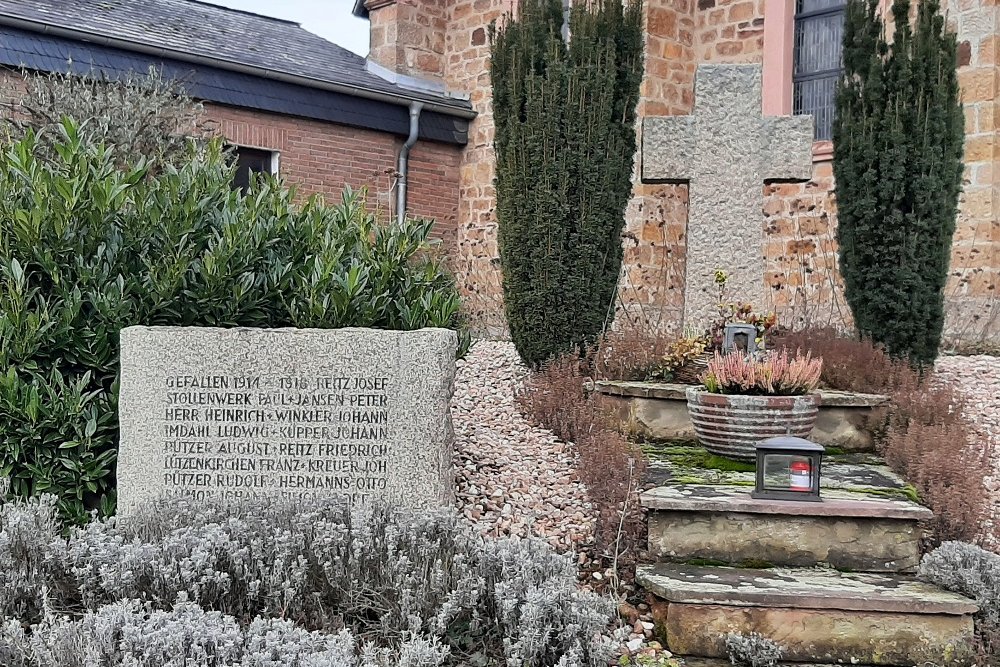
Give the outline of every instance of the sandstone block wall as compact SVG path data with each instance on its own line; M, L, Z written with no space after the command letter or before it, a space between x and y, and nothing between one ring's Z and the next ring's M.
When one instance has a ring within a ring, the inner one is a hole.
M460 157L454 262L470 315L481 330L497 335L505 332L496 239L492 110L490 99L488 25L511 11L516 0L372 0L372 57L386 63L403 61L404 73L436 79L443 71L436 54L442 55L444 81L451 90L468 93L479 116L472 124L469 145ZM960 77L967 114L966 184L960 207L951 280L947 291L948 330L960 336L1000 338L1000 209L1000 173L996 122L1000 109L997 53L1000 31L993 0L947 0L946 12L960 42ZM775 308L786 324L849 325L850 315L843 296L836 255L836 209L829 143L817 146L812 180L801 184L775 183L764 185L760 257L765 269L765 307ZM764 57L764 0L646 0L646 69L639 106L639 116L690 114L695 68L702 63L760 63ZM684 185L645 185L636 177L633 197L626 211L625 260L620 287L619 316L644 321L663 330L677 330L683 313L687 241L688 188ZM398 47L386 42L402 35L407 41L406 53L431 53L436 56L400 58ZM392 19L406 23L404 32L383 30ZM423 11L419 18L412 15L416 5Z
M446 67L445 47L448 13L448 0L369 0L371 27L371 59L397 73L443 81Z
M1000 338L1000 241L998 184L994 175L998 149L995 119L998 107L997 46L999 39L996 8L983 0L952 0L945 9L959 40L959 73L966 113L966 180L961 200L952 264L952 275L946 293L948 333L969 338ZM813 179L803 184L776 183L765 186L763 261L769 306L777 310L785 324L850 325L850 317L837 267L836 205L829 143L817 144ZM696 13L698 20L698 56L701 62L761 62L763 55L764 2L743 0L699 0Z

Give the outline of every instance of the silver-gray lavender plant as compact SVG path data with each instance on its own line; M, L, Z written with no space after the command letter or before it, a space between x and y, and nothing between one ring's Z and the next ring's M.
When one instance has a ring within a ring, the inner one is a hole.
M486 540L453 512L411 513L382 507L360 513L332 501L230 505L195 505L178 501L149 508L129 521L97 521L63 535L54 498L0 505L0 614L3 626L0 665L15 667L216 667L447 667L475 663L511 667L597 667L611 659L615 643L607 636L614 608L608 600L577 589L575 566L537 540Z
M1000 555L991 552L974 545L962 542L943 542L938 548L924 556L919 567L919 578L973 599L979 605L979 612L975 615L976 631L984 650L993 660L1000 660ZM987 664L1000 664L991 662Z
M783 649L774 641L758 633L743 634L739 633L730 633L726 636L725 645L732 665L739 667L776 667L783 654Z

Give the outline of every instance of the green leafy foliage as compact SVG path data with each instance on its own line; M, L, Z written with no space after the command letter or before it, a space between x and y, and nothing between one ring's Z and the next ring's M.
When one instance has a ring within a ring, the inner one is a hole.
M523 0L518 15L501 29L492 29L492 83L496 128L498 244L503 274L505 308L511 336L523 360L535 366L556 355L592 343L603 330L611 313L621 266L624 211L632 190L632 165L636 148L634 120L643 68L642 8L638 1L602 0L574 3L569 22L569 42L562 39L564 17L561 0Z
M25 84L2 119L2 128L15 140L23 139L28 131L35 131L39 141L38 150L51 154L51 141L59 141L61 122L67 117L79 121L78 131L87 143L113 145L120 164L133 164L141 158L155 170L162 164L176 164L186 157L189 141L206 139L213 134L213 125L204 116L202 104L188 96L181 82L165 77L153 67L144 73L121 73L111 80L99 72L89 72L86 77L72 72L39 73L22 69L19 73ZM71 64L67 68L81 70Z
M33 131L0 154L0 342L0 477L9 477L14 495L33 496L46 491L59 497L61 510L70 519L83 520L90 508L110 512L114 503L114 469L117 441L118 331L129 325L296 327L334 328L351 326L406 330L427 326L459 328L459 300L454 284L426 247L431 222L412 220L386 225L366 210L363 195L348 190L336 206L315 198L300 204L280 182L270 178L258 180L247 197L230 189L232 171L220 140L190 146L185 160L151 170L143 159L124 167L112 148L82 138L77 124L66 119L43 145Z
M895 31L891 41L886 38L878 0L849 0L844 37L844 71L837 97L834 130L834 169L838 210L838 243L846 296L859 331L898 357L907 357L918 365L932 362L937 355L943 327L943 292L947 278L963 169L964 118L959 96L955 35L947 31L938 0L923 0L911 27L909 0L895 0L892 9Z

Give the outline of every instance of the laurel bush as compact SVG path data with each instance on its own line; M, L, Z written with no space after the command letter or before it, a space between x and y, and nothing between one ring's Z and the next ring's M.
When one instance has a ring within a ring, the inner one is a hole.
M233 172L220 139L188 145L186 160L154 170L142 160L123 166L113 145L93 144L74 121L65 118L43 146L30 129L23 140L0 150L0 312L0 477L9 477L15 496L55 494L65 517L80 523L92 508L107 514L114 510L114 470L118 437L117 398L120 329L132 325L248 327L368 327L409 331L428 326L460 329L458 293L449 275L428 250L429 221L413 220L384 224L366 208L363 196L348 190L337 205L315 198L302 202L276 178L260 179L246 196L231 189Z
M384 507L358 511L333 500L216 505L172 501L147 508L126 520L111 518L62 532L56 499L48 497L0 505L0 662L15 667L107 666L248 667L435 667L479 666L592 667L607 665L616 645L608 635L615 607L602 597L577 589L575 564L536 540L486 540L453 511L414 512Z

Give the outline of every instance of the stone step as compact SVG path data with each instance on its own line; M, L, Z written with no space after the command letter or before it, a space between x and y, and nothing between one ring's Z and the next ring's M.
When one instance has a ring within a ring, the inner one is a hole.
M705 658L689 657L684 659L684 667L732 667L732 662L727 658ZM783 662L779 662L776 667L843 667L845 666L831 663L807 663L799 662L795 663ZM871 665L866 665L852 664L851 667L876 667Z
M913 572L919 564L922 523L934 516L928 509L902 498L855 493L839 489L824 489L822 502L802 502L753 499L748 486L734 486L674 483L652 489L642 494L641 503L648 511L648 546L651 557L656 560L679 562L703 561L740 566L769 566L808 567L823 564L839 569L869 572Z
M839 572L827 569L772 569L764 570L661 564L639 566L636 580L655 597L653 611L659 637L674 654L712 658L726 658L725 639L729 633L758 633L778 643L784 650L783 659L791 662L859 664L877 666L909 667L928 664L943 667L971 665L975 605L971 600L903 575Z

